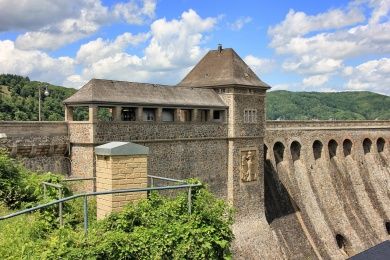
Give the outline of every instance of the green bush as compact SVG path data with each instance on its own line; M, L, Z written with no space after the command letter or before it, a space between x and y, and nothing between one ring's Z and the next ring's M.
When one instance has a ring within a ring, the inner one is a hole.
M56 198L58 195L56 190L52 189L47 189L46 199L43 195L42 182L44 181L54 183L58 183L63 179L61 175L50 173L44 173L40 174L29 171L22 166L15 160L9 157L5 150L0 150L0 202L3 202L9 209L17 209L29 207L36 205L38 202L42 202ZM70 195L70 191L65 185L64 190L65 195Z
M89 231L88 238L84 237L82 230L61 229L55 232L47 239L37 246L41 251L34 257L44 259L183 259L225 259L231 256L229 248L233 237L231 229L232 220L232 209L223 201L216 198L205 189L201 188L193 193L193 214L188 213L186 192L174 198L165 198L155 194L136 204L129 204L122 212L112 214L106 219L95 224Z
M96 222L95 218L96 214L94 200L90 199L89 206L90 227L88 236L84 236L83 221L82 200L77 199L63 204L64 220L65 226L59 227L58 222L58 204L39 211L0 222L0 254L3 259L223 259L230 258L230 244L233 238L233 234L231 230L232 218L232 209L223 200L215 198L205 187L192 190L192 214L188 213L187 192L179 193L175 198L162 196L152 192L148 198L137 203L129 204L122 212L112 214L105 220ZM45 181L57 183L61 181L61 177L52 173L39 174L28 171L13 160L5 152L0 152L0 215L4 215L15 209L29 207L44 203L57 197L56 189L47 189L48 196L44 198L41 183ZM67 196L71 191L65 189ZM193 179L189 183L196 183Z

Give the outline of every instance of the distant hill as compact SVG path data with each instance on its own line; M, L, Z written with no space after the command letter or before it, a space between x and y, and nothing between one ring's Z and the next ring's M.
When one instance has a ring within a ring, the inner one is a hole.
M271 120L309 120L313 119L324 120L334 119L335 120L365 120L385 119L390 120L390 97L370 92L345 92L331 93L309 92L272 91L267 93L266 105L267 113L267 118ZM64 120L64 110L62 101L76 92L75 89L52 85L44 82L30 81L28 77L24 77L16 75L4 74L0 76L0 120L11 120L34 121L38 120L38 86L48 85L50 94L47 98L41 93L43 102L42 105L42 120L55 121L59 121ZM85 111L75 111L74 115L80 119L87 116Z
M370 92L337 92L331 93L309 92L272 91L267 93L266 104L267 118L271 120L309 120L314 119L323 120L327 120L331 119L336 120L390 120L390 97Z
M42 90L41 95L43 101L42 105L42 120L55 121L64 120L64 111L62 101L77 91L75 89L56 86L44 82L32 81L27 77L7 74L2 74L0 77L0 120L10 120L33 121L38 120L38 86L48 85L49 96L45 97Z

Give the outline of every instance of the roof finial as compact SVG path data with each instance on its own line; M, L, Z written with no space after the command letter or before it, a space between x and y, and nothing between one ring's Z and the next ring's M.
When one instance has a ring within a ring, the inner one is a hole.
M222 44L218 44L218 48L217 48L220 53L222 52L223 48L222 49Z

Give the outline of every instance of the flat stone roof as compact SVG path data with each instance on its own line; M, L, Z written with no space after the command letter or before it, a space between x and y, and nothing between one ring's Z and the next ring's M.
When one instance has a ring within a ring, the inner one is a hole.
M148 105L150 106L157 105L169 107L211 107L226 108L227 106L215 91L209 89L187 88L169 86L163 85L143 83L97 79L92 79L77 92L63 102L68 105L97 104L105 105L103 104L140 105Z
M145 155L149 154L149 148L141 145L129 142L111 142L106 144L95 147L95 154L98 155L114 156L131 155Z

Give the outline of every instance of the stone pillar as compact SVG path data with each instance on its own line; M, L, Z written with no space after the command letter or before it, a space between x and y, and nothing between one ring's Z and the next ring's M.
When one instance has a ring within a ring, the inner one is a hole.
M192 112L192 121L195 122L199 122L200 120L200 113L199 109L193 109Z
M90 105L89 108L89 122L93 123L98 121L97 113L98 111L98 107L94 105Z
M96 179L97 191L121 190L124 189L143 188L147 188L147 159L149 151L147 147L132 143L122 142L112 142L107 144L102 145L95 148L96 160ZM104 195L97 196L97 219L101 219L113 212L122 210L124 206L130 202L137 201L147 197L147 192L134 192L132 193L124 193Z
M214 121L213 116L213 114L214 110L212 109L211 108L208 112L208 114L207 118L209 122Z
M73 107L65 106L65 121L73 121Z
M143 121L143 107L138 107L136 111L136 121Z
M122 109L122 107L120 106L116 106L112 108L112 113L113 121L122 121L121 115Z
M161 122L162 120L162 109L163 108L159 107L157 108L155 114L156 112L156 116L155 120L156 119L155 121L157 122Z
M180 122L180 109L178 108L177 107L174 111L174 121L176 122Z

